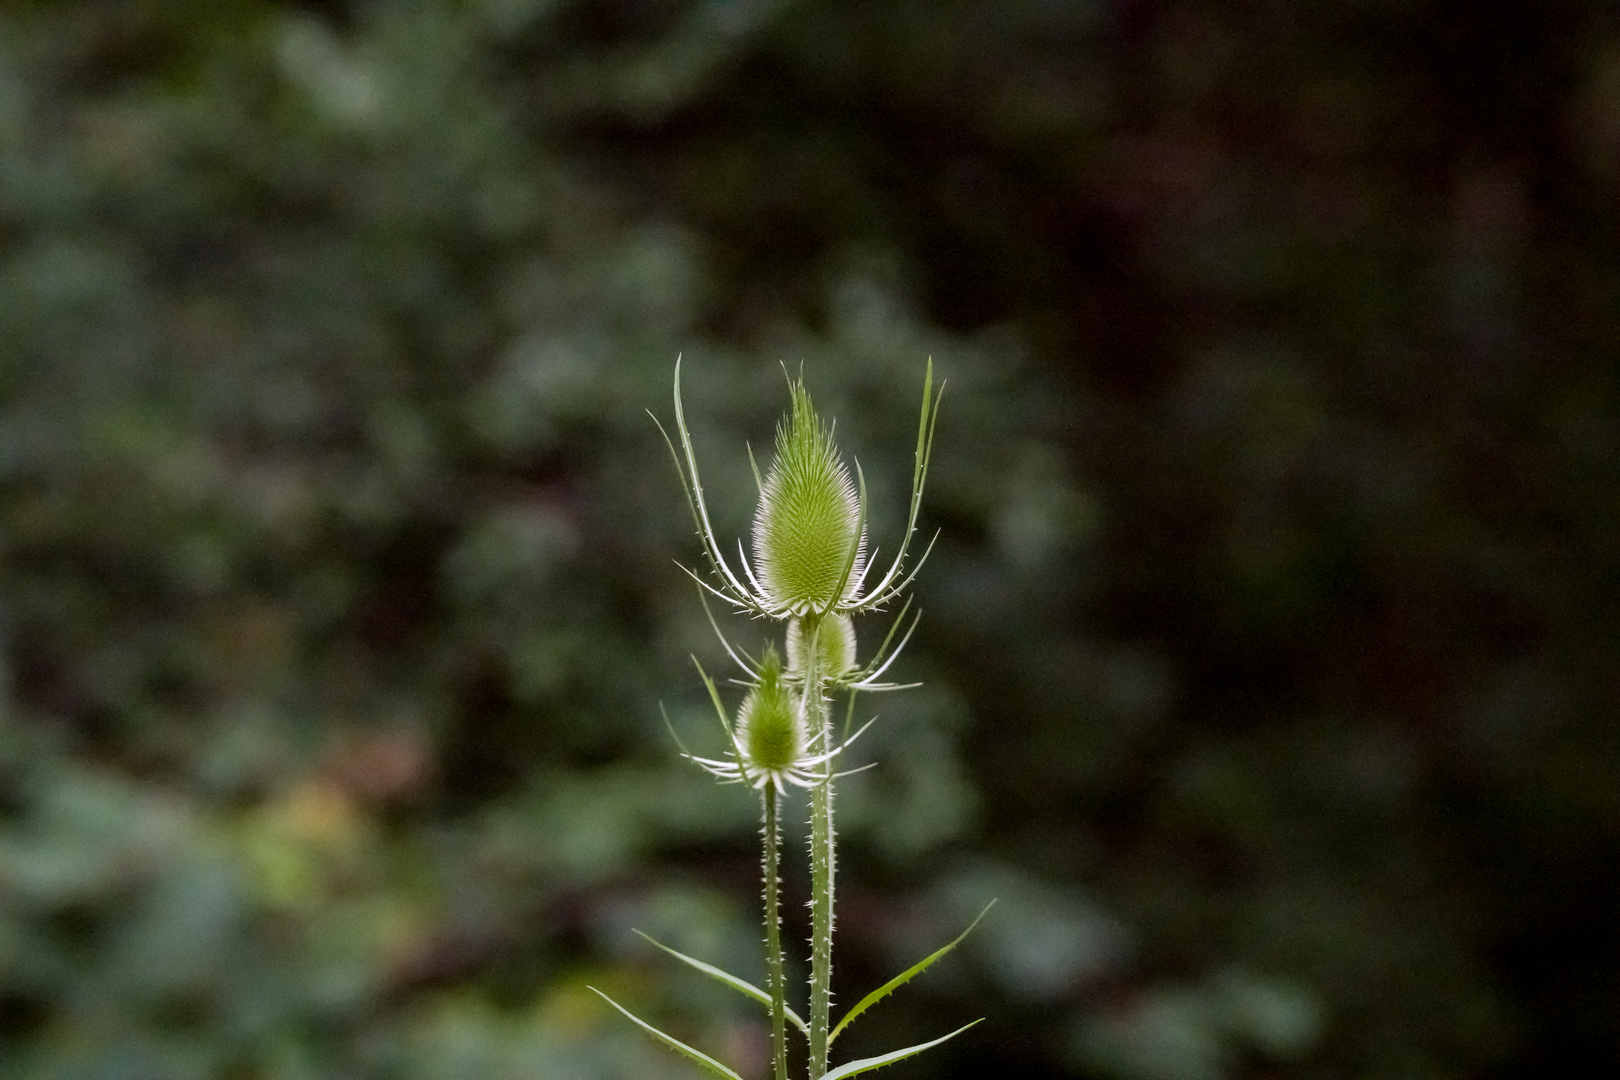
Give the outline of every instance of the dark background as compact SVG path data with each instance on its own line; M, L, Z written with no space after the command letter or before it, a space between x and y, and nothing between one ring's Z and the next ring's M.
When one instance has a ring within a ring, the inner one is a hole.
M0 17L0 1069L15 1078L570 1080L696 1076L586 992L587 981L754 1076L767 1050L755 1008L654 953L630 927L759 978L754 803L677 760L658 709L691 741L718 745L688 653L718 664L695 592L672 562L698 556L672 467L646 409L666 419L676 353L721 534L746 535L752 491L743 444L763 449L786 398L779 362L798 365L871 483L876 543L893 552L925 359L949 380L923 525L942 537L918 589L925 620L899 671L927 687L884 699L863 753L881 768L844 782L837 988L844 1004L949 937L992 895L1001 902L967 945L850 1030L842 1059L920 1041L981 1014L988 1022L893 1076L1183 1079L1593 1076L1620 1067L1620 619L1620 399L1620 9L1607 2L614 0L8 2ZM799 859L787 882L790 932L804 931Z

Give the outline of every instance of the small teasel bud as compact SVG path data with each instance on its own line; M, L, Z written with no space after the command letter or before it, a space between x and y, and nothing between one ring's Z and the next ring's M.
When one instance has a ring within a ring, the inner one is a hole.
M848 615L834 614L820 620L816 640L823 678L837 680L855 668L857 646L853 623ZM796 676L803 676L808 666L811 633L803 619L794 618L789 624L786 643L788 670Z
M761 485L761 494L753 526L753 544L759 582L766 599L779 610L795 614L828 609L853 596L864 559L866 541L857 492L829 430L817 416L801 380L792 384L792 406L789 419L777 429L775 457Z
M749 690L739 710L736 735L748 770L771 774L779 773L795 765L805 754L808 734L801 701L783 677L781 658L774 645L768 645L761 659L758 682Z

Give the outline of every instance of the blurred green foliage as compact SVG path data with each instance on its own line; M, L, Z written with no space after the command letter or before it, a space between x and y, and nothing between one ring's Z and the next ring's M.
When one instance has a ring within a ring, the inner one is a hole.
M764 1069L765 1026L745 1004L660 960L629 928L758 978L751 800L680 765L657 718L661 698L684 738L711 738L686 654L717 664L702 608L672 561L696 556L674 471L645 409L665 413L673 358L687 356L689 410L722 533L745 531L752 483L740 439L765 447L797 362L882 507L903 501L919 371L930 354L949 381L926 517L943 533L921 591L925 620L904 672L928 687L883 707L841 811L846 854L836 988L845 1002L942 942L992 895L1002 902L966 948L849 1033L846 1054L922 1040L981 1013L991 1022L899 1075L1188 1079L1552 1074L1620 1060L1620 738L1617 734L1620 426L1613 348L1620 335L1620 22L1609 4L1318 0L1312 3L440 0L39 2L0 6L0 1068L6 1078L530 1080L689 1076L583 990L587 979L684 1038Z

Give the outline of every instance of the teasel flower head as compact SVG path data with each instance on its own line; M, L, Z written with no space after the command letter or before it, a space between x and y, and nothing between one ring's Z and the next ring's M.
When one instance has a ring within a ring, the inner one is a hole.
M818 660L820 677L835 684L856 668L856 636L852 620L847 615L836 614L813 622L798 618L791 620L787 629L786 647L788 671L803 679L813 656Z
M789 380L791 408L777 432L775 457L764 477L755 472L760 494L752 530L753 561L737 543L735 568L718 541L710 521L680 389L680 364L677 360L674 382L675 421L681 448L665 433L711 573L710 579L688 570L703 589L740 611L779 620L856 614L879 609L900 598L915 578L933 543L909 569L906 562L916 524L930 459L939 400L933 385L931 360L926 372L917 436L909 511L899 550L888 569L869 582L874 566L867 550L865 481L857 461L852 476L833 440L831 428L818 419L802 380Z
M863 574L866 541L862 500L833 439L832 428L819 420L802 380L791 383L792 408L786 422L778 426L775 456L762 482L753 527L754 574L762 598L770 609L795 615L834 610L854 597Z
M774 775L790 769L807 756L809 734L802 700L784 678L781 659L774 646L767 646L760 663L757 682L748 691L739 709L735 730L740 762L744 769L756 775Z
M807 789L828 779L832 762L870 726L870 722L837 746L826 748L830 738L809 730L801 687L796 686L784 670L779 650L768 644L756 666L746 667L751 677L734 725L729 721L714 681L698 666L729 742L726 758L700 757L682 748L682 754L725 783L745 783L759 790L770 784L781 794L789 783Z

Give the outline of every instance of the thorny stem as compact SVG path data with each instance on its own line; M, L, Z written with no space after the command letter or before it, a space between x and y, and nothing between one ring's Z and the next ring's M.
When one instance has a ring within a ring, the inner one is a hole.
M834 846L832 781L830 777L811 790L812 922L811 1023L811 1076L817 1080L827 1072L829 1049L828 1039L831 995L831 962L834 884L836 861ZM825 711L823 707L823 727L825 731Z
M783 960L780 939L779 894L779 794L773 784L766 784L763 789L764 807L764 864L763 868L766 939L769 985L771 997L772 1044L776 1080L787 1080L787 1059L785 1025L785 994Z
M826 778L810 789L810 806L812 882L812 935L809 1050L811 1080L819 1080L828 1070L831 987L831 960L836 859L834 847L832 763L827 764ZM829 746L832 736L829 713L823 692L818 625L810 627L804 697L811 733L819 733L821 747Z

